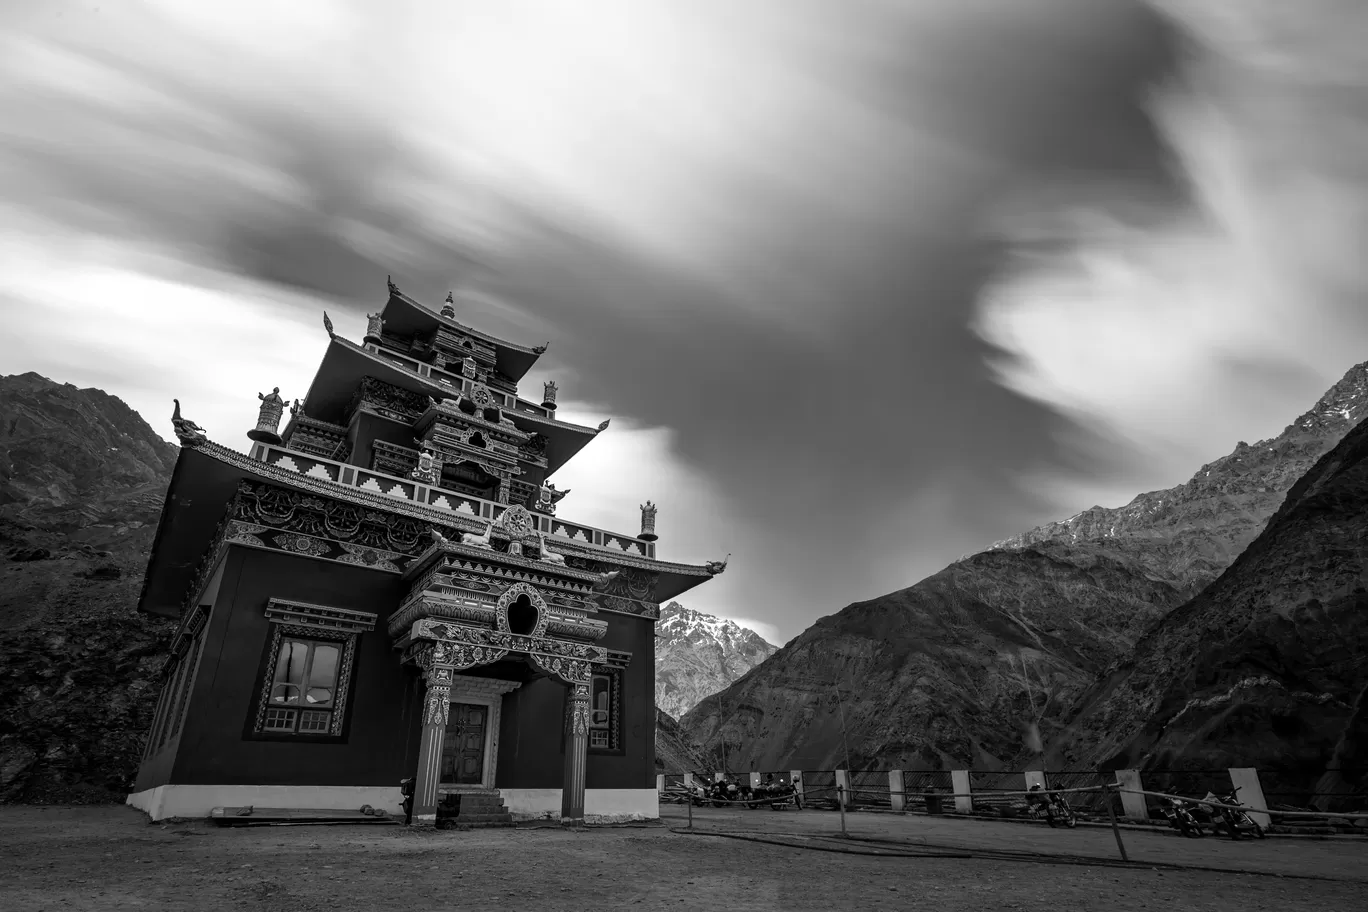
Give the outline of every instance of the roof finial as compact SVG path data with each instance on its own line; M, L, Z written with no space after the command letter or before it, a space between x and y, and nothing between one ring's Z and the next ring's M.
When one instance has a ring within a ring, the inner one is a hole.
M610 423L611 419L605 419L598 427L598 431L601 432L607 429Z
M391 295L399 294L400 292L399 288L393 281L391 275L387 275L387 282L388 290Z
M323 316L324 327L330 338L335 337L334 328L329 316L325 310Z
M207 441L207 437L203 429L194 422L182 417L179 400L173 399L174 407L172 421L175 433L182 447L194 448Z
M449 318L455 318L454 298L453 293L449 291L444 304L441 310L441 316Z

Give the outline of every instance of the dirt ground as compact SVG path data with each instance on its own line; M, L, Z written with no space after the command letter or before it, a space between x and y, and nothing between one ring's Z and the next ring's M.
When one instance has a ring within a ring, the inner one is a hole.
M556 828L424 832L400 827L270 827L221 829L205 823L152 824L129 807L0 807L0 907L7 911L132 909L375 910L501 909L532 910L676 909L779 910L889 909L966 910L1276 910L1368 909L1368 843L1277 839L1260 844L1126 831L1127 847L1144 864L1115 868L1116 847L1110 830L1080 828L1069 833L1003 823L865 814L849 815L850 840L841 840L835 812L697 811L696 829L730 833L681 834L685 808L666 804L663 825L566 831ZM1180 863L1281 871L1283 876L1174 869ZM966 847L974 858L918 857L946 851L939 845ZM902 852L889 858L842 851ZM1044 852L1057 863L1029 858L1030 852Z

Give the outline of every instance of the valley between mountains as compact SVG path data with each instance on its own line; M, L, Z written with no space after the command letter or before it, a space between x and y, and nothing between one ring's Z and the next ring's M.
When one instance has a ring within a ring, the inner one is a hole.
M1360 364L1275 438L1238 446L1175 488L1142 494L1121 508L1097 507L996 544L904 589L825 616L727 689L702 701L681 719L683 728L712 754L724 744L734 767L759 769L1015 768L1027 762L1057 769L1236 764L1276 770L1307 791L1326 781L1361 789L1368 713L1363 681L1368 654L1364 593L1368 514L1367 464L1368 364Z

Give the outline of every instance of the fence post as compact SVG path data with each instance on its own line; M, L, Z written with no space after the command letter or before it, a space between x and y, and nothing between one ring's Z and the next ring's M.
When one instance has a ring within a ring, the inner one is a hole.
M973 814L973 800L971 792L970 770L951 770L952 788L955 795L955 808L957 813Z
M839 781L836 787L841 824L841 833L843 836L847 835L845 810L846 792L844 787Z
M692 792L685 801L686 805L688 817L688 823L687 825L689 829L693 829L693 819L692 810L694 802Z
M802 778L801 770L790 770L790 784L794 789L797 803L801 805L804 795L803 791L804 785Z
M1122 839L1111 797L1111 791L1114 789L1119 789L1119 786L1104 787L1104 799L1111 825L1122 861L1127 864L1129 860Z
M890 770L888 774L889 782L889 790L891 809L898 812L903 812L905 808L904 773L900 770Z
M842 811L844 811L848 798L850 786L849 777L849 771L839 769L835 771L835 780L838 794L838 798Z
M657 787L658 793L664 793L665 789L665 774L657 774L656 781L657 779Z
M1145 796L1141 794L1132 794L1125 791L1120 791L1121 804L1125 815L1128 819L1139 821L1149 821L1149 814ZM1119 790L1133 790L1137 792L1144 790L1139 770L1127 769L1115 771L1115 783Z
M1267 803L1256 768L1230 768L1229 773L1233 787L1239 788L1236 797L1241 803L1257 810L1248 812L1249 817L1266 830L1271 824L1271 818L1267 811Z
M694 784L694 777L692 772L685 772L683 775L683 780L685 788L692 791Z

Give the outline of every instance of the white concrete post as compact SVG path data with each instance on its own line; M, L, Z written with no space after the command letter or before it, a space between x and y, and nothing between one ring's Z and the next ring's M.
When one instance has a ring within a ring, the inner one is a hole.
M758 772L750 772L749 777L750 785L752 789L760 788L761 783L761 774Z
M665 789L665 774L657 774L657 787L658 793L664 793Z
M802 780L801 770L790 770L790 784L794 787L796 795L800 802L803 798L803 792L804 784Z
M1249 817L1261 827L1266 828L1271 825L1271 818L1267 811L1267 804L1256 768L1230 768L1229 773L1233 787L1239 788L1236 797L1242 804L1259 811L1249 811Z
M849 772L845 770L835 770L835 782L837 787L843 790L838 792L838 797L843 807L848 807L850 802L850 793Z
M1120 795L1124 816L1131 820L1144 821L1149 820L1149 815L1145 796L1121 791ZM1118 787L1123 790L1132 790L1139 791L1144 790L1139 770L1127 769L1115 771L1115 780Z
M1044 771L1025 771L1024 774L1026 789L1028 790L1037 784L1043 789L1048 788Z
M951 774L953 790L955 794L955 808L958 813L973 814L973 802L971 791L969 770L952 770Z
M719 772L714 774L714 781L717 783L723 782L726 777L726 772Z
M685 772L683 775L683 780L685 788L691 790L694 788L694 776L692 772Z
M889 789L891 809L900 812L904 810L906 798L904 791L904 773L900 770L890 770L888 774L889 780Z

